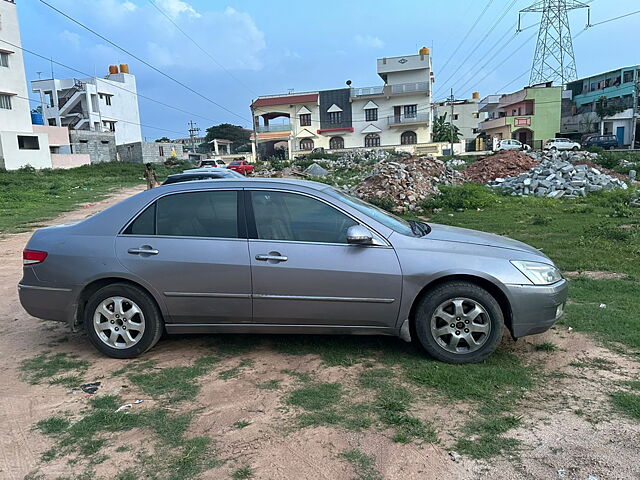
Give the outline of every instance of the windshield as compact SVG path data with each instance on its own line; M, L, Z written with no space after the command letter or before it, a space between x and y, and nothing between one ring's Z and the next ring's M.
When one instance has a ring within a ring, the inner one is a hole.
M365 202L360 199L333 188L330 188L324 191L333 197L338 199L362 213L391 229L398 233L409 236L422 236L416 234L410 223L405 220L369 203Z

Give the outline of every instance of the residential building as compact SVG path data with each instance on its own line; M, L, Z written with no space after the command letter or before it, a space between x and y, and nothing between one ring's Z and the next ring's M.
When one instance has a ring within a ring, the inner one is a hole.
M47 133L34 132L31 121L30 107L22 53L20 33L15 2L8 0L0 0L0 168L15 169L28 165L37 168L51 168L51 160Z
M116 147L118 155L121 161L136 163L162 163L167 160L172 158L177 159L182 159L184 154L183 145L178 143L162 142L134 142L132 143L117 145Z
M562 95L562 86L553 87L551 82L526 87L512 94L490 95L481 100L479 107L479 113L488 115L486 119L479 123L478 127L482 135L493 141L494 144L503 139L516 139L535 148L542 148L545 141L556 137L560 131L560 126Z
M580 79L568 84L565 93L567 108L564 109L562 119L562 133L577 136L589 133L612 134L617 136L619 145L631 145L635 129L636 139L640 139L638 92L640 85L640 65L622 68ZM634 110L634 100L637 106Z
M135 76L129 73L128 65L122 63L119 68L113 65L109 67L109 74L103 78L93 78L75 79L77 78L35 80L31 82L33 92L39 94L43 108L43 114L46 124L54 126L63 126L71 129L98 132L114 132L116 144L122 144L142 141L136 82Z
M106 132L83 130L75 130L71 129L69 133L72 153L77 154L84 154L89 155L91 164L106 162L113 162L118 160L117 156L115 136L114 132Z
M445 100L434 103L434 119L442 116L446 114L446 120L450 122L457 127L460 133L460 139L468 142L473 140L477 137L479 132L478 125L484 118L485 114L479 112L480 96L479 92L474 92L471 99L455 100L452 102Z
M260 96L250 104L256 133L255 140L259 154L264 157L274 154L276 146L286 148L289 158L300 152L309 152L315 148L321 147L330 151L359 148L397 148L413 152L419 147L432 142L432 115L431 102L433 74L429 49L423 47L417 55L383 58L377 59L377 72L384 84L370 87L352 87L348 81L349 88Z
M72 148L70 137L70 131L65 127L59 127L44 125L33 125L33 131L36 133L42 133L46 134L48 138L51 163L51 168L73 168L92 163L89 152L85 152L79 153Z

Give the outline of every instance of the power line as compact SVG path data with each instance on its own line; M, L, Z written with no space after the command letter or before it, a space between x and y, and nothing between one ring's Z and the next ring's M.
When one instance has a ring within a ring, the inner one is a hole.
M59 14L108 43L119 50L132 57L161 75L169 79L175 83L221 109L245 121L249 122L251 121L247 119L199 92L181 81L161 70L128 50L122 47L103 35L97 32L44 0L38 0L42 3Z
M172 133L176 133L182 135L185 133L168 129L139 123L121 119L115 117L109 116L108 118L113 120L119 122L135 125L143 127ZM11 97L23 99L41 105L43 101L39 100L33 99L29 97L25 97L18 95L11 95Z
M446 86L450 79L454 77L460 70L464 65L484 42L500 23L513 7L518 0L512 0L510 4L506 8L490 29L489 29L481 39L479 43L474 46L474 47L460 64L458 68L442 83Z
M199 117L217 124L218 121L180 108L141 94L114 83L112 86L116 88L132 94L136 96L153 102L168 108L193 116ZM12 43L2 39L2 42L19 49L34 56L35 56L59 66L63 67L89 78L93 78L93 76L87 73L65 64L18 45Z
M186 32L165 12L156 4L155 0L148 0L149 3L172 24L180 32L189 40L200 50L206 55L217 65L221 68L236 81L247 89L252 94L257 96L259 95L249 87L241 80L230 71L206 50L197 42Z
M606 23L610 22L630 16L640 13L640 10L638 10L633 12L609 19L599 22L592 24L590 24L586 27L588 28Z
M478 24L482 18L493 2L493 0L489 0L487 4L479 16L461 41L445 63L445 64L440 71L444 71L450 62L454 57L457 53L461 47Z

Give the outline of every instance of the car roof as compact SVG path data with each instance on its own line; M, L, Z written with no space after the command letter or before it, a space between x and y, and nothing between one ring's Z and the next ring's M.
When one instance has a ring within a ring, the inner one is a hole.
M204 187L219 188L238 187L236 188L253 187L266 187L270 188L285 187L304 187L318 191L322 191L331 187L327 184L305 180L292 179L286 178L258 178L254 177L250 179L232 178L205 180L194 182L183 182L166 185L162 185L162 188L171 189L174 191L186 191L194 189L200 189Z

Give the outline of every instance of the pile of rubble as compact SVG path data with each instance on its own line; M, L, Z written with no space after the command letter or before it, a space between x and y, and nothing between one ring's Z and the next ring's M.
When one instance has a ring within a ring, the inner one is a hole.
M546 160L556 160L567 161L573 163L580 163L586 161L596 161L598 158L598 154L585 151L565 151L544 150L540 151L536 151L527 153L528 156L539 162Z
M374 199L390 199L394 202L396 211L401 212L417 209L421 201L440 194L438 185L458 185L464 181L461 173L446 166L443 162L429 156L425 157L411 157L398 161L382 161L374 169L371 175L365 178L352 192L365 200Z
M514 177L498 178L488 184L489 187L516 196L532 196L556 198L562 197L573 198L586 195L591 192L603 190L610 190L618 188L627 189L627 184L618 178L605 174L600 170L584 164L575 164L557 157L553 160L544 158L539 165L526 172Z
M540 163L531 156L517 151L504 151L494 155L480 159L467 167L463 172L466 179L472 182L484 184L499 178L514 176L529 171Z

